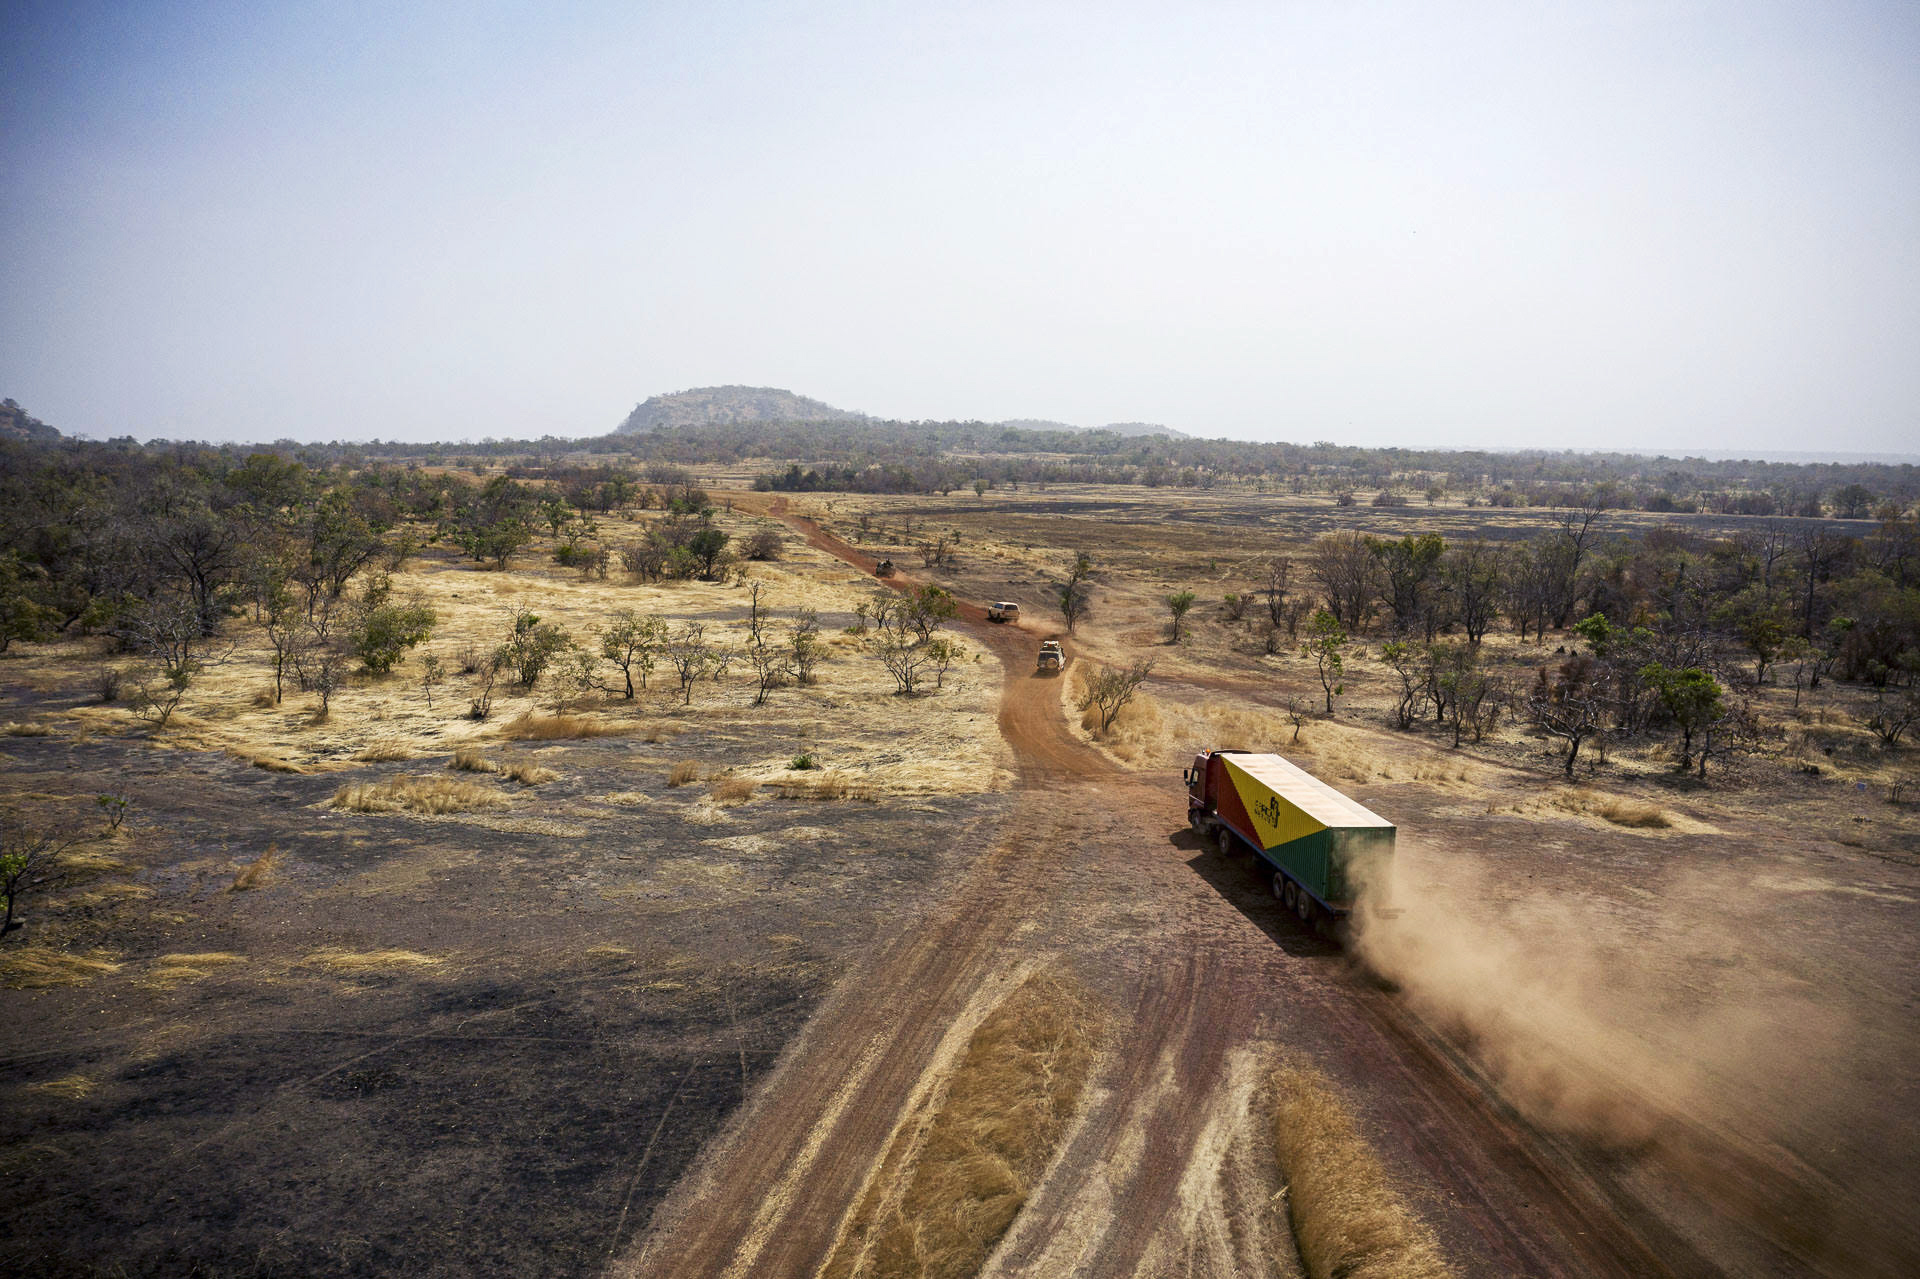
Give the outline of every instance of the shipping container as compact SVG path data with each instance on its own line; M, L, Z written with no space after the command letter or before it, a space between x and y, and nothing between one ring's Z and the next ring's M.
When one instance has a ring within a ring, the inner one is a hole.
M1351 912L1363 888L1384 893L1396 835L1395 825L1278 755L1219 750L1200 753L1187 773L1190 824L1203 838L1214 840L1222 853L1251 852L1265 868L1273 894L1307 923L1319 916L1338 918Z

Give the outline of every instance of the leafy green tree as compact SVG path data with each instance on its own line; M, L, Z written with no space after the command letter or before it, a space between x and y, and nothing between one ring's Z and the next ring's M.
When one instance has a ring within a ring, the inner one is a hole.
M601 638L601 655L623 670L625 697L630 700L636 695L634 676L638 672L640 689L646 689L648 676L667 636L667 625L655 616L639 614L628 608L616 612Z
M5 652L13 641L37 642L52 637L61 621L58 612L41 601L48 585L47 574L37 565L25 563L16 552L8 551L0 555L0 652Z
M427 640L437 619L433 609L420 601L401 603L385 602L365 610L350 631L347 638L349 651L362 662L368 672L375 675L386 675L404 657L406 650Z
M1193 592L1184 590L1166 596L1163 601L1169 613L1170 618L1169 633L1169 643L1176 644L1181 642L1183 635L1183 619L1196 603L1196 597Z
M1365 543L1380 565L1386 582L1385 598L1392 613L1395 629L1403 633L1414 628L1422 619L1446 545L1441 535L1429 533L1392 540L1368 537Z
M557 656L571 646L571 639L565 630L554 624L541 622L538 616L529 611L521 611L514 617L508 639L496 652L497 664L512 669L520 686L531 688Z
M1723 688L1713 676L1700 667L1669 668L1658 663L1649 663L1641 668L1640 676L1655 692L1661 705L1682 734L1682 751L1677 771L1686 771L1692 766L1694 737L1696 733L1712 725L1724 712Z
M1350 636L1337 618L1325 608L1316 609L1307 623L1302 655L1312 658L1325 695L1325 711L1330 717L1334 712L1333 697L1343 693L1344 651L1350 642Z

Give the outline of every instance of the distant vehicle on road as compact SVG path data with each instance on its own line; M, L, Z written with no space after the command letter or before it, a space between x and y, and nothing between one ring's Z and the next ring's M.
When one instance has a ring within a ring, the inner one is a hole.
M1053 639L1041 642L1037 659L1037 673L1058 673L1064 666L1064 656L1061 644Z
M988 606L987 615L989 621L1000 623L1017 622L1020 614L1020 608L1016 602L1006 601L999 601Z

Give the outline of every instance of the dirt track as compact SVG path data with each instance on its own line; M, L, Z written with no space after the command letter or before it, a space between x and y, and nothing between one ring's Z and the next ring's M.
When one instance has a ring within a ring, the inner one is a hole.
M962 619L1008 667L999 723L1019 762L1021 798L1004 840L983 854L932 923L888 943L840 984L808 1029L613 1270L647 1276L811 1275L826 1258L859 1191L984 990L1021 961L1062 952L1111 1005L1116 1029L1097 1084L1059 1158L986 1268L995 1275L1243 1274L1269 1270L1249 1249L1260 1205L1224 1182L1219 1133L1238 1124L1250 1075L1282 1050L1306 1054L1357 1093L1368 1129L1464 1274L1707 1275L1728 1269L1645 1205L1635 1170L1539 1134L1514 1115L1478 1077L1468 1060L1360 974L1336 947L1299 929L1251 888L1251 876L1192 843L1168 778L1144 780L1121 771L1067 732L1055 681L1031 675L1034 637L1016 628L988 627L971 604ZM1761 1273L1853 1269L1804 1254L1784 1235L1742 1238L1737 1254ZM768 505L816 545L863 569L871 560L773 502ZM1732 1206L1762 1219L1779 1204L1776 1184Z

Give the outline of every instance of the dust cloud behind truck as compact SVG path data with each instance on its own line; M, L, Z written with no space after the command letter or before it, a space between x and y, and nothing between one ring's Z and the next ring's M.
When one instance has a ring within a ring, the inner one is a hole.
M1384 890L1393 854L1396 826L1278 755L1216 749L1198 754L1186 774L1190 826L1204 839L1216 843L1223 855L1250 851L1266 871L1274 894L1305 923L1338 919L1351 913L1364 886Z

